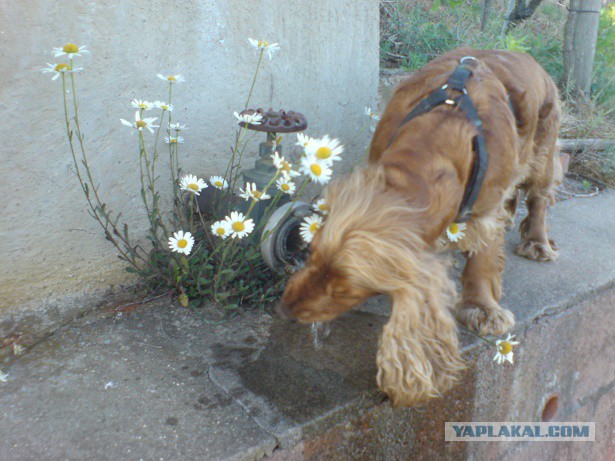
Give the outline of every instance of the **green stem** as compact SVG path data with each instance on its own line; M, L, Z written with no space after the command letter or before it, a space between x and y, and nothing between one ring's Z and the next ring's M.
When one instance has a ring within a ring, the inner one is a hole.
M496 343L486 339L481 336L472 330L468 328L463 325L460 325L461 328L472 335L481 340L493 346L495 346L497 347Z
M261 51L253 80L251 86L249 94L245 105L244 110L248 108L251 98L255 84L257 77L262 61L265 49L261 49Z
M156 212L155 220L160 226L163 232L167 241L170 235L163 221L158 204L154 182L150 170L150 163L148 158L142 131L139 131L140 147L142 151L145 164L147 177L151 194L152 194L152 211ZM157 235L156 228L154 228L154 237L159 241Z
M97 189L91 178L91 173L87 161L84 148L80 140L84 166L90 180L91 187L94 191L97 202L97 206L93 203L89 193L89 188L83 177L75 151L73 140L73 133L70 128L68 109L68 104L66 94L66 82L65 75L62 73L62 85L63 103L66 129L71 153L77 177L85 196L92 215L105 232L106 237L116 248L120 253L124 260L128 262L134 269L140 272L142 268L137 262L137 258L147 265L151 265L130 243L127 239L123 238L120 232L110 218L98 196ZM123 243L128 249L128 251L122 248L113 235L118 236ZM78 125L78 116L75 114L76 125ZM104 217L105 223L100 217L99 212ZM77 132L78 138L82 139L79 131ZM73 98L76 98L74 90L73 91ZM113 232L109 232L110 225Z

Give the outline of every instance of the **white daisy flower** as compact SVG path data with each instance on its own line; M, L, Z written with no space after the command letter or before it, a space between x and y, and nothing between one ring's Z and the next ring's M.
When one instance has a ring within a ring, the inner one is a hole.
M185 175L180 182L180 189L196 194L194 195L200 195L200 191L208 187L208 186L204 180L194 175Z
M291 178L284 175L276 181L276 187L281 191L286 194L291 195L295 192L296 188L296 187L295 183L291 180Z
M245 123L250 124L257 125L261 124L261 121L263 117L262 115L258 113L250 114L241 114L241 116L238 112L234 112L234 116L235 116L239 123Z
M274 53L279 51L280 47L279 47L278 43L270 43L266 41L261 40L257 40L250 38L248 40L251 45L255 48L259 50L264 50L268 53L270 61L272 58Z
M194 244L194 239L191 233L180 230L180 231L174 233L172 237L169 238L168 243L169 247L172 251L189 255Z
M179 131L183 131L188 130L188 127L179 123L172 123L170 124L169 125L169 129L179 132Z
M281 157L277 151L275 151L273 155L271 155L272 160L274 165L276 169L281 170L285 167L286 162L284 157Z
M310 243L317 231L321 228L323 224L323 220L321 216L315 214L304 218L302 223L300 227L300 234L302 238L306 243Z
M170 112L174 111L173 110L173 105L165 103L165 102L157 100L153 103L156 108Z
M302 157L300 171L311 178L311 180L319 184L326 184L331 179L332 171L328 162L318 160L315 155L307 155Z
M222 190L228 188L228 183L223 177L219 176L213 176L211 177L210 178L210 184L216 188Z
M297 137L297 141L296 145L303 147L305 149L309 148L311 144L314 140L308 136L298 132Z
M186 81L185 80L182 75L171 75L165 76L161 74L157 74L157 77L168 82L172 84L182 82Z
M184 143L184 138L180 136L165 136L165 143L170 144L179 144Z
M131 100L131 106L134 108L142 110L149 110L153 108L154 104L148 101L142 100L135 99Z
M266 194L266 191L258 191L255 183L251 183L247 182L246 185L245 192L243 189L239 189L241 193L238 195L246 200L248 200L251 198L256 201L271 199L270 195Z
M222 220L216 222L212 224L211 229L212 233L216 236L225 239L230 235L232 231L232 227L230 225L228 221Z
M141 119L139 111L135 111L135 122L132 123L126 120L120 119L123 124L130 127L137 129L141 132L145 127L152 133L154 133L154 128L160 127L152 123L157 120L157 117L153 117Z
M245 219L245 217L242 213L236 212L231 212L231 215L226 217L225 219L229 225L231 230L231 237L240 239L248 235L252 232L254 228L254 224L252 219Z
M326 216L329 212L330 208L328 204L324 198L322 198L313 203L312 205L312 209Z
M322 139L312 139L307 150L311 154L315 155L318 160L331 162L341 160L341 155L344 150L338 139L330 139L328 135L325 135Z
M82 53L86 54L91 52L87 50L85 45L79 47L73 43L69 43L62 47L54 47L53 50L54 57L58 57L66 55L69 59L80 56Z
M513 346L519 344L519 342L514 340L514 335L509 334L505 340L497 340L496 345L497 351L493 359L493 360L498 362L499 365L507 361L513 364Z
M465 235L464 232L466 228L466 223L453 223L449 225L446 231L448 239L452 242L456 242L460 240Z
M373 112L372 112L371 108L367 107L365 107L365 114L372 120L376 121L380 121L380 117L377 113Z
M55 64L47 63L47 67L42 69L42 73L52 73L55 75L51 78L54 80L58 79L62 74L74 73L83 70L83 68L71 68L71 66L65 63L61 63Z
M8 376L10 376L6 373L2 372L2 370L0 370L0 381L3 382L7 382L8 380Z
M300 173L292 169L292 164L285 160L284 157L280 157L277 152L272 156L274 165L282 174L285 178L290 179L294 177L300 176Z

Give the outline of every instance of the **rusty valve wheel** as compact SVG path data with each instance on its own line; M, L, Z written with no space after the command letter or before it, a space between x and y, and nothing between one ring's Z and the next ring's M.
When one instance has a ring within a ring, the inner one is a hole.
M263 117L259 124L252 124L244 122L239 122L239 125L251 130L272 133L290 133L304 131L308 125L306 117L302 114L297 112L281 110L275 111L271 108L266 111L261 108L256 109L247 109L241 112L240 115L250 115L259 114Z

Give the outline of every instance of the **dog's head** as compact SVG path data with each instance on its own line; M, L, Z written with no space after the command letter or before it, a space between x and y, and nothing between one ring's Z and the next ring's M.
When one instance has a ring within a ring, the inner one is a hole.
M310 255L304 268L293 276L287 284L279 309L282 315L306 322L328 321L351 309L377 293L386 293L391 271L395 272L394 255L400 248L392 249L390 245L403 245L396 228L401 223L391 223L398 214L395 201L386 195L384 177L381 169L374 167L358 170L332 183L324 193L330 208L323 227L315 234L310 246Z
M287 284L280 306L280 310L283 315L296 319L302 322L321 322L331 320L358 305L376 293L364 284L345 260L345 253L343 245L334 252L327 248L319 248L324 246L322 231L319 231L312 242L310 255L304 268L293 276Z

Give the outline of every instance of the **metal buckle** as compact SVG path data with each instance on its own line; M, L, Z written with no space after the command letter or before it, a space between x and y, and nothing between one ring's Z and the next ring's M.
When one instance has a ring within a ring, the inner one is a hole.
M472 56L465 56L461 58L459 62L462 64L467 60L473 60L477 62L478 62L478 59Z

